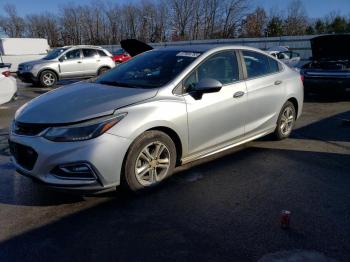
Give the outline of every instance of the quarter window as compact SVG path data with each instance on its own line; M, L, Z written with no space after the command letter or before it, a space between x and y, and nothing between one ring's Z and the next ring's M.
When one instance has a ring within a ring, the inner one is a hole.
M237 60L235 53L232 51L225 51L227 52L222 52L213 56L209 58L203 63L193 72L191 74L185 81L184 85L186 89L194 85L203 79L207 78L211 78L219 81L223 84L227 84L232 83L239 80L239 72Z

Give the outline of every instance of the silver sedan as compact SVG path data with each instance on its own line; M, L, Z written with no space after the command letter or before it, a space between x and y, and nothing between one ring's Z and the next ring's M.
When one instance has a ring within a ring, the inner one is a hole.
M295 122L302 112L303 100L303 85L300 75L271 56L258 49L240 46L194 46L190 47L169 47L144 52L126 51L139 55L96 79L66 86L45 94L33 100L18 110L12 125L10 136L10 144L12 159L19 173L31 177L52 187L60 189L82 191L102 191L112 189L120 185L135 191L146 189L159 184L172 174L175 167L239 145L271 133L278 139L285 139L290 135Z

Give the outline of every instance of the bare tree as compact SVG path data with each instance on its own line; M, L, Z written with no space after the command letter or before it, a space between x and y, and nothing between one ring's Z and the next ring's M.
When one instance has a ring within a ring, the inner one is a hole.
M301 35L305 34L308 24L307 16L303 3L299 0L293 0L289 5L287 11L287 17L285 21L285 28L284 30L286 35Z
M265 35L266 26L267 22L267 15L264 9L260 7L258 7L254 12L250 14L243 20L242 31L242 36L249 37L260 37Z
M221 32L221 37L226 38L232 38L236 36L240 25L242 20L246 16L249 9L247 0L224 0L223 3L222 11L221 11L223 15L222 19Z
M1 29L7 36L12 37L22 37L24 36L25 28L25 24L24 19L17 14L17 11L15 5L11 4L7 4L4 6L4 10L6 14L6 16L4 17L0 17L0 27Z
M172 14L172 18L173 24L172 22L173 30L175 31L178 38L177 40L184 40L189 38L187 33L190 25L191 19L192 13L193 15L194 4L195 0L173 0L169 2L171 2Z

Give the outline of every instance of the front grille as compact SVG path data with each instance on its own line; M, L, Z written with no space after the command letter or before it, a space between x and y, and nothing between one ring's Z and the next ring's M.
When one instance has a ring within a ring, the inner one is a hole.
M30 147L26 146L10 141L9 140L9 145L11 154L15 159L18 164L28 170L32 170L34 166L37 159L38 155L35 151L35 150Z
M43 124L31 124L16 122L14 122L13 127L13 132L18 135L33 136L35 136L39 134L47 128L50 126Z

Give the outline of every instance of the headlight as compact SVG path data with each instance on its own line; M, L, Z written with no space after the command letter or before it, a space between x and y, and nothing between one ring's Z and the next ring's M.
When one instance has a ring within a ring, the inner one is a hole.
M94 120L75 125L59 127L55 127L49 128L43 136L47 139L52 141L59 142L67 142L88 140L96 137L100 136L124 118L128 113L123 113L112 117Z
M33 65L27 65L24 67L26 71L31 71L29 70L33 69Z

